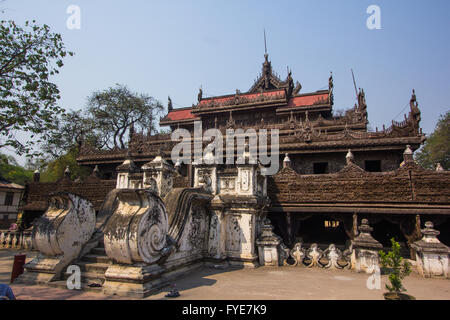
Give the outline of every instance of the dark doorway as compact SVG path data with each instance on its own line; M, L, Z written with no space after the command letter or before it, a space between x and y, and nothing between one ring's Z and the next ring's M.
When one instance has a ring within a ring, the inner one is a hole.
M434 225L434 229L440 232L440 233L437 237L441 243L442 243L447 246L450 246L450 219L448 218L446 218L446 219L443 223L437 224Z
M372 225L374 229L372 233L373 238L380 242L383 246L384 251L389 251L392 245L391 242L391 238L393 238L400 244L401 248L401 252L402 256L406 258L410 258L410 251L407 244L407 241L400 229L400 226L383 219L377 223Z
M324 174L328 173L328 163L326 162L321 162L319 163L314 163L313 166L313 170L314 174Z
M381 172L381 160L366 160L365 163L365 170L369 172Z
M322 214L315 214L310 218L301 222L297 233L296 242L301 242L305 247L309 247L312 243L317 243L321 249L325 249L332 243L341 249L341 250L345 248L348 241L349 240L345 231L343 222Z

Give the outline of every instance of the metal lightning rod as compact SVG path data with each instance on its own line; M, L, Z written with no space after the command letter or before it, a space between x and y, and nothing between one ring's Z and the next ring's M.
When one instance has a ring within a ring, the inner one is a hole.
M355 91L357 101L358 103L358 95L356 83L354 75L352 68L351 70L352 76L354 85Z

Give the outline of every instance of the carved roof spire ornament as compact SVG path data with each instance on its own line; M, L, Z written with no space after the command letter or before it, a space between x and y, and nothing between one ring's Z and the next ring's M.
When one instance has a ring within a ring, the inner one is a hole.
M290 168L291 166L291 161L289 157L288 153L286 153L283 161L283 168Z
M412 96L410 100L410 117L414 120L417 131L419 131L419 125L421 118L421 114L420 110L418 106L415 90L416 89L413 89L412 94Z
M172 101L169 95L168 98L168 112L171 112L173 110Z
M232 116L232 112L230 109L229 118L227 122L227 129L230 128L234 128L235 126L235 122Z
M350 149L349 149L347 154L346 157L346 161L347 165L354 164L354 160L355 160L354 156Z
M329 84L329 91L330 91L332 90L334 86L333 82L333 78L332 71L330 71Z
M203 92L201 86L199 89L198 97L198 101L199 103L202 99Z
M265 51L265 55L267 55L267 48L266 41L266 37L265 28L264 31L264 41Z

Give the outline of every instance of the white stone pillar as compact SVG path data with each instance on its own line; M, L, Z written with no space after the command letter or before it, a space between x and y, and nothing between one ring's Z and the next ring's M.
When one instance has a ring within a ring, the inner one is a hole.
M367 219L362 219L361 224L358 228L359 232L360 232L358 236L354 238L351 242L352 246L351 263L351 268L358 272L362 272L371 273L375 272L378 267L379 269L379 256L378 252L382 247L381 243L380 243L371 236L371 233L374 229L370 227Z
M279 252L281 241L280 237L276 236L273 232L274 227L272 225L269 219L266 218L261 228L261 236L256 240L257 248L258 246L259 263L262 267L264 265L275 266L279 266L280 262Z
M434 229L433 223L429 221L425 223L425 229L422 230L423 238L420 240L413 243L411 247L416 250L416 259L418 271L423 277L442 278L449 278L449 271L448 269L450 248L441 243L436 237L441 233Z
M143 176L143 187L146 189L150 189L156 192L162 199L172 189L173 183L173 175L176 169L158 154L152 161L147 163L142 166Z

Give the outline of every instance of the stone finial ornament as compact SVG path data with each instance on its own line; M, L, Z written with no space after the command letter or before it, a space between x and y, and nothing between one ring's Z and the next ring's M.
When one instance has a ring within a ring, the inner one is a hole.
M38 169L36 169L33 174L33 182L39 182L40 180L40 173Z
M291 161L289 157L288 153L286 153L283 161L283 168L290 168L291 166Z
M71 179L70 178L71 172L69 166L66 166L66 168L64 172L64 177Z
M408 163L414 162L413 157L413 152L410 145L407 145L405 150L403 154L405 164Z
M346 163L347 165L354 164L354 160L355 160L354 156L350 149L349 149L347 154L346 157Z

